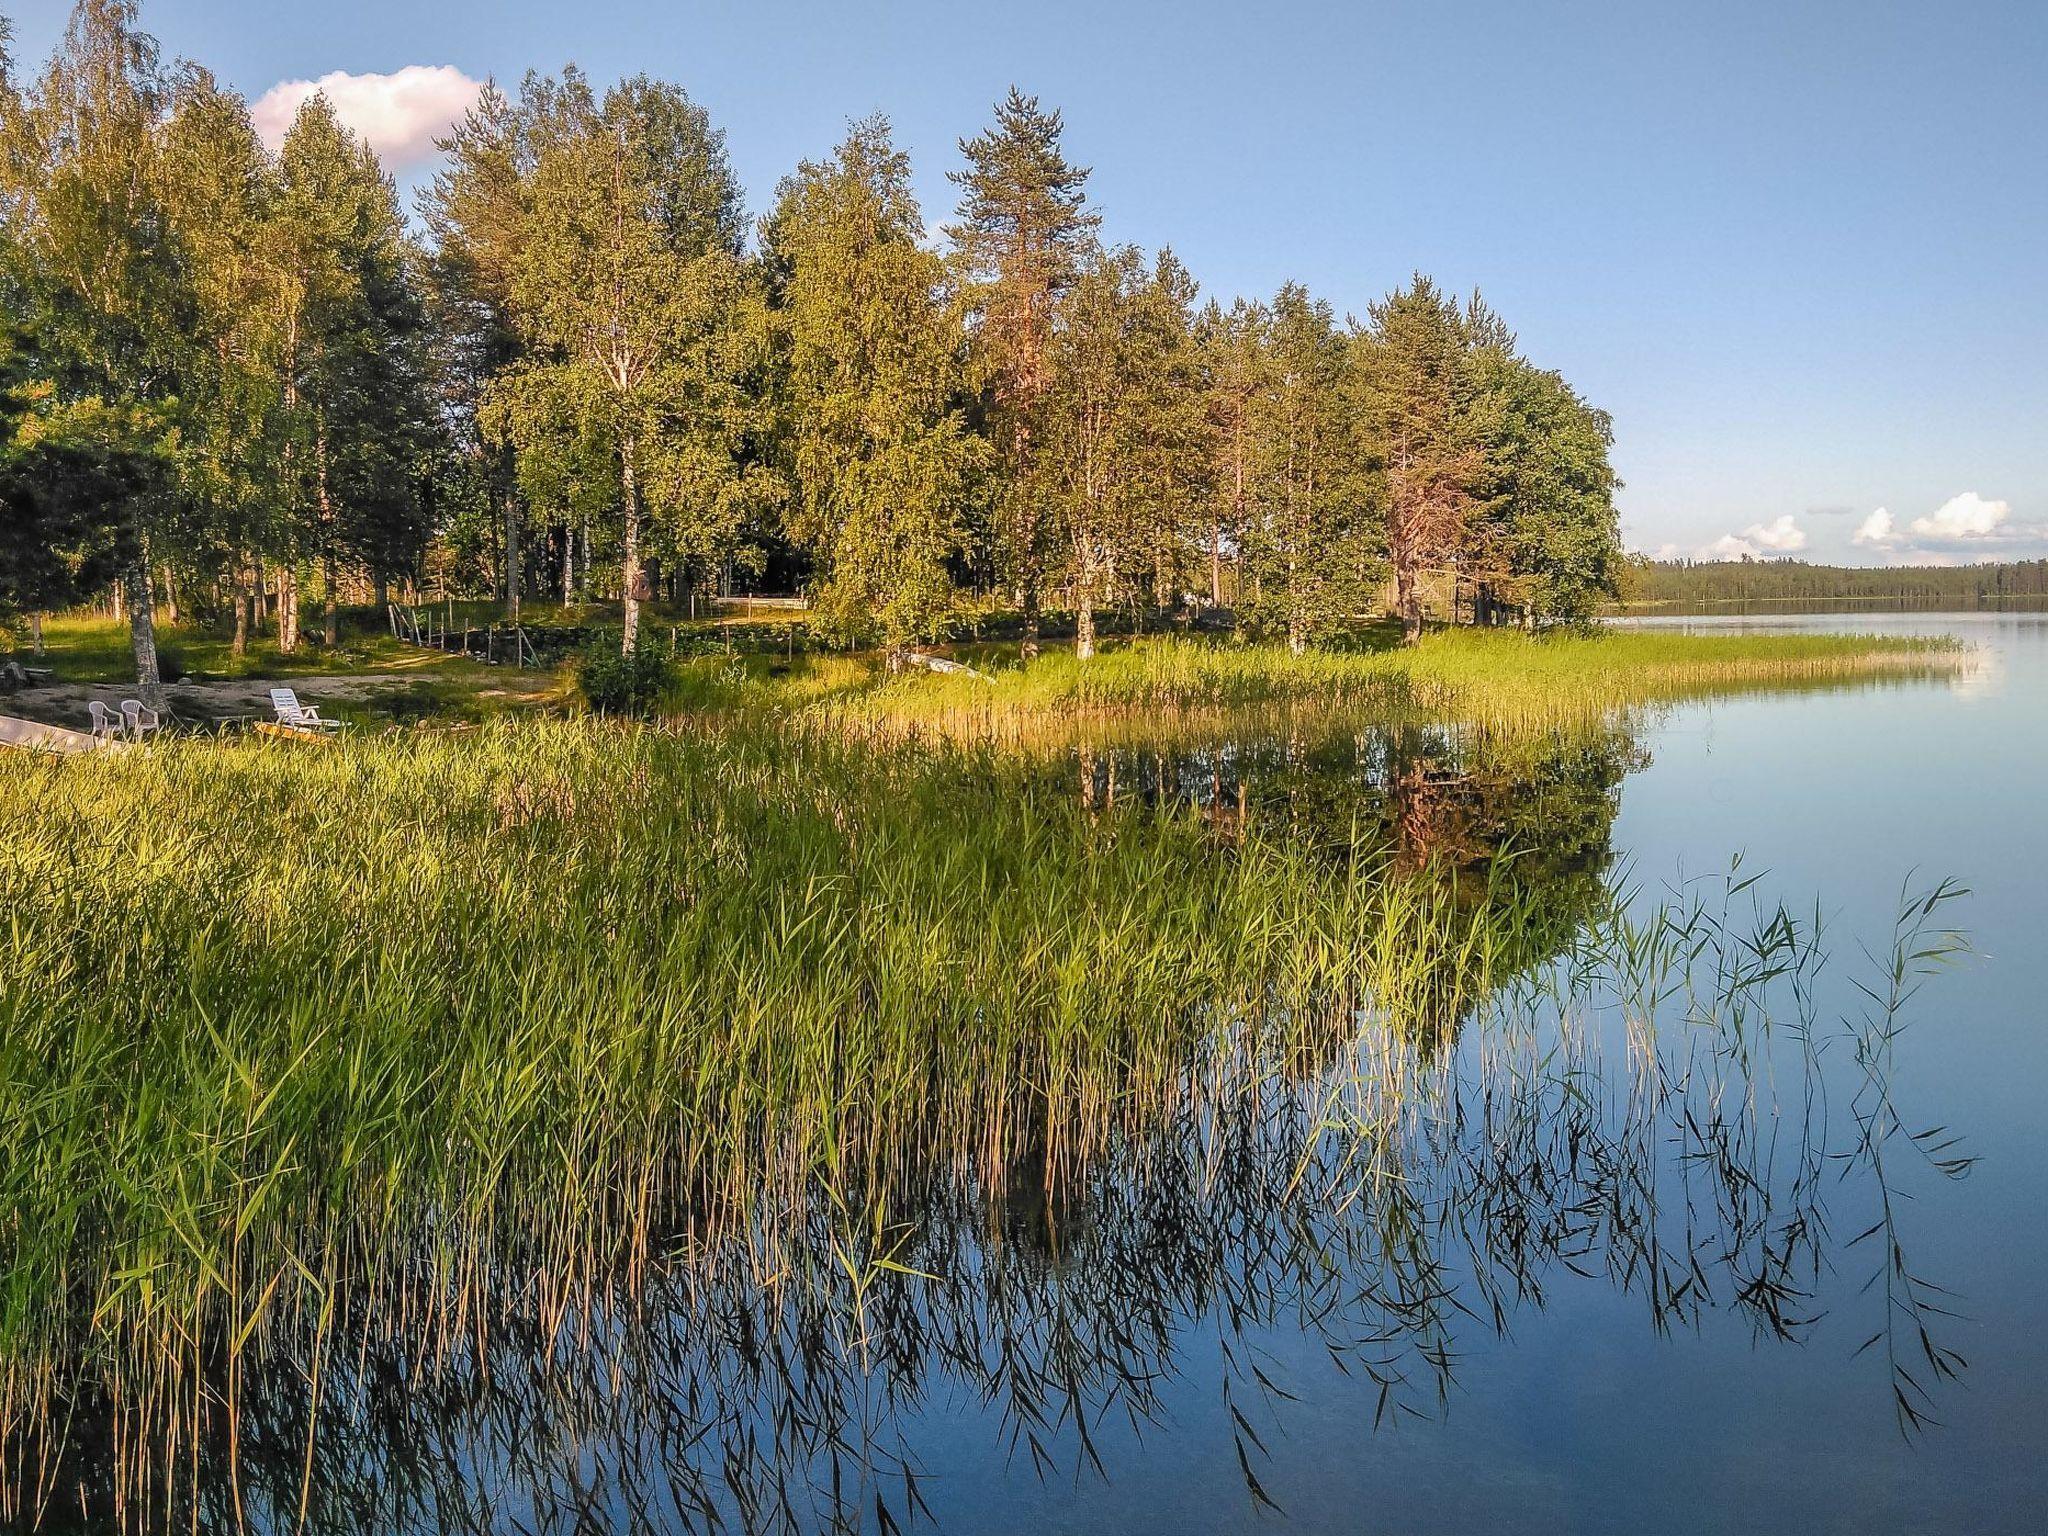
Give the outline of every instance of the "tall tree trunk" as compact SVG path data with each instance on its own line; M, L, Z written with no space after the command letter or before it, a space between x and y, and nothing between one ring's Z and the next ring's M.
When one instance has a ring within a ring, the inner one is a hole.
M132 647L140 703L151 709L162 709L164 701L154 627L154 595L146 542L142 552L127 570L125 581Z
M1210 550L1210 607L1215 608L1221 607L1221 523L1212 524L1212 536Z
M1041 627L1041 575L1035 550L1037 515L1034 509L1025 515L1023 525L1026 547L1022 555L1021 584L1021 603L1023 619L1023 637L1019 654L1027 660L1039 655Z
M1422 612L1417 586L1415 570L1412 565L1404 562L1396 569L1397 610L1402 620L1404 645L1412 646L1419 642L1422 629Z
M318 417L316 429L316 485L322 537L323 617L323 640L330 649L338 643L338 610L337 606L334 514L328 475L328 455L324 411Z
M44 628L44 613L38 608L30 613L30 624L33 654L40 659L45 653Z
M521 550L518 501L509 491L505 497L503 510L505 553L505 620L516 626L520 620L521 576Z
M299 644L297 567L287 562L278 569L275 607L279 650L287 654L296 653Z
M374 590L374 605L380 618L386 614L390 603L389 579L387 573L380 569L373 576Z
M1094 606L1094 578L1092 553L1083 553L1075 592L1076 608L1076 635L1075 654L1078 659L1085 660L1094 657L1096 636Z
M572 603L574 595L575 539L574 529L565 521L562 532L562 574L561 581L562 603L566 607Z
M252 624L258 629L267 624L270 618L269 603L269 582L264 563L259 556L252 563Z
M630 656L636 651L640 614L640 594L642 577L639 554L640 514L634 461L636 442L630 435L622 442L621 481L624 522L624 544L622 570L623 604L622 652Z
M238 562L233 583L232 598L234 613L234 631L231 652L236 658L247 653L252 598L250 591L250 571L246 562Z

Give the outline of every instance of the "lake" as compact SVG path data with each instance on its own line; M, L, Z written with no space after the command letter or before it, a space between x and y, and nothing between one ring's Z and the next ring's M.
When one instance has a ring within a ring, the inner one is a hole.
M692 1201L653 1217L632 1280L523 1273L516 1248L458 1286L371 1288L315 1382L286 1350L232 1378L237 1417L174 1447L199 1472L201 1525L341 1531L937 1530L946 1532L2037 1531L2048 1512L2044 1318L2048 963L2041 765L2048 750L2048 617L1977 614L1653 622L1958 635L1975 649L1956 676L1685 703L1546 734L1270 717L1153 741L1125 732L1041 748L1017 788L1056 837L1143 853L1145 826L1191 824L1218 861L1284 841L1320 883L1417 891L1376 906L1381 996L1327 1011L1301 991L1271 998L1255 1028L1189 980L1185 1028L967 1099L992 1119L848 1131L862 1168L781 1186L743 1224L716 1224ZM106 1446L81 1433L69 1469L90 1486ZM395 1268L422 1276L442 1261L430 1235ZM60 1502L43 1528L95 1527Z

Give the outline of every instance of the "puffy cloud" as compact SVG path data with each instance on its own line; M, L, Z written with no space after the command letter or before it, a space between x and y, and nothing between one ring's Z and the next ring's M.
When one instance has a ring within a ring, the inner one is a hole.
M1918 538L1929 540L1959 540L1994 537L2011 512L2008 502L1987 500L1972 490L1952 497L1931 516L1915 519L1911 525L1911 532Z
M1808 542L1807 534L1798 524L1793 514L1783 514L1769 523L1755 523L1737 533L1725 535L1696 551L1696 558L1707 560L1730 560L1796 553L1805 549Z
M1765 550L1777 553L1793 553L1804 549L1808 541L1805 531L1799 527L1792 514L1784 514L1769 524L1756 524L1743 531L1745 537L1754 541Z
M250 111L256 132L275 151L300 107L315 94L324 94L343 123L362 136L394 175L418 168L434 156L434 142L475 103L483 84L450 65L408 65L390 73L331 72L315 80L288 80L273 86L256 101Z
M1852 536L1853 543L1901 556L1919 563L1947 563L1950 554L2043 537L2045 530L2011 523L2009 502L1987 499L1972 490L1952 497L1934 512L1902 524L1888 509L1880 507L1868 514ZM1989 552L1977 558L1991 558Z

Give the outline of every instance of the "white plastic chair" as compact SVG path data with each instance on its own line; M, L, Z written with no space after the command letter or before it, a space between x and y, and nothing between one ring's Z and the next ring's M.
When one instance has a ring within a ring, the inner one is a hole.
M124 713L98 700L91 700L87 706L91 720L91 736L97 742L111 742L121 739L125 730Z
M137 700L125 700L121 706L121 714L124 720L127 738L134 741L141 741L146 734L157 731L161 726L160 712L145 706Z
M288 688L272 688L270 698L279 725L291 728L317 730L336 730L341 725L339 721L320 717L317 707L302 706L297 699L294 691Z

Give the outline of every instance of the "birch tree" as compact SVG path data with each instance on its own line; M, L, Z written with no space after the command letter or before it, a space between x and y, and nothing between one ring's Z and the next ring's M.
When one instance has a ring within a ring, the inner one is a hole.
M625 652L636 649L642 604L651 594L643 564L650 511L679 551L700 555L727 546L748 508L746 472L735 466L735 436L746 429L747 403L737 396L741 373L757 359L731 329L750 298L740 257L739 197L719 133L680 89L641 76L622 83L597 101L579 76L564 80L527 184L512 296L527 355L497 386L500 408L514 426L538 412L570 412L606 442L616 464Z
M850 640L880 639L894 668L912 644L941 636L954 598L947 559L960 544L962 517L986 448L966 427L961 400L965 339L948 299L946 266L925 244L922 216L910 187L910 161L893 144L885 118L858 122L828 162L804 165L783 186L776 211L764 229L764 259L774 297L773 313L782 352L781 428L789 453L794 495L788 534L816 563L812 605L825 627Z

